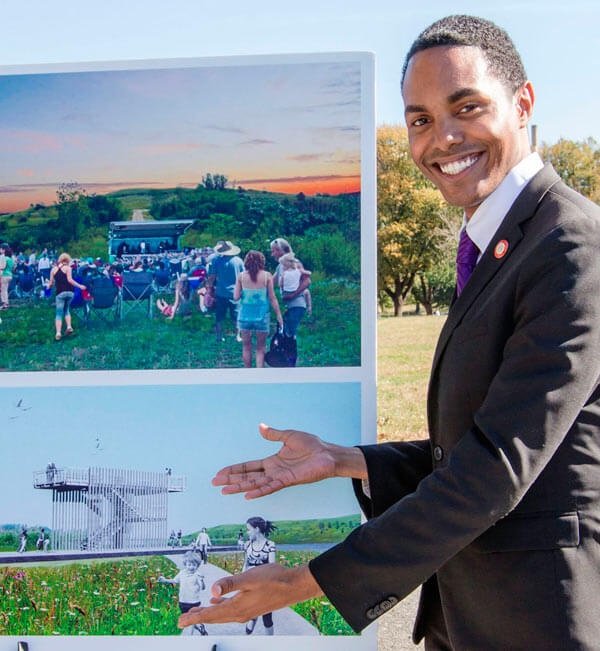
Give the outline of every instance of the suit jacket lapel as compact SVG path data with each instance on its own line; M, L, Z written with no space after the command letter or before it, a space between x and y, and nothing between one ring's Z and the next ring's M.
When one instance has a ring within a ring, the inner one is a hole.
M459 297L454 300L439 338L434 356L431 378L433 380L434 373L450 337L455 328L459 325L468 309L488 284L510 257L524 235L520 225L533 215L539 202L547 191L560 179L550 164L546 166L535 175L520 193L508 212L477 265ZM509 244L505 253L499 257L495 257L495 246L504 239Z

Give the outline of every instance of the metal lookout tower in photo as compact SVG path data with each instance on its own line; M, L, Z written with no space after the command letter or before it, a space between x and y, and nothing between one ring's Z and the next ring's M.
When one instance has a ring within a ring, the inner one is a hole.
M185 491L185 477L173 477L169 471L152 472L122 469L98 468L79 469L75 468L57 468L51 463L46 470L33 473L33 487L52 491L52 516L51 549L56 550L83 550L98 551L163 548L167 542L168 493Z

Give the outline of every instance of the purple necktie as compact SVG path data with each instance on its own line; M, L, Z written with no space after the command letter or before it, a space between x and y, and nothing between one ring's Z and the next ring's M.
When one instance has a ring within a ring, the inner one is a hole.
M457 296L460 295L470 276L476 265L479 254L479 249L469 237L465 228L461 233L459 241L457 256L456 260L457 264Z

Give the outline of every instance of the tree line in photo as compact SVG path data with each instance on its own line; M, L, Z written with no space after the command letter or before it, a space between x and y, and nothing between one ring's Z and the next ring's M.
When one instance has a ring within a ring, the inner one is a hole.
M0 239L9 243L16 254L45 249L66 250L74 257L106 258L107 249L107 231L109 222L129 220L133 209L144 210L146 216L156 220L193 219L195 223L182 238L181 245L190 248L213 246L216 241L225 240L234 241L243 251L264 249L273 238L273 233L284 233L295 241L294 249L307 268L320 269L326 277L343 277L358 281L360 276L360 194L306 196L301 192L296 195L232 188L224 175L206 174L195 189L181 188L158 190L124 190L104 195L89 194L83 186L75 182L63 183L57 190L57 198L53 205L35 204L20 212L0 216Z

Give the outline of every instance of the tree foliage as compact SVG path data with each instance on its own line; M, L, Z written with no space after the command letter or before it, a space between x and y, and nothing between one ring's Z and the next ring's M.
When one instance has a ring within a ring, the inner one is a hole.
M384 125L378 129L377 138L378 239L378 291L382 300L386 295L393 303L395 316L401 315L401 309L418 276L426 273L439 264L445 264L454 242L459 220L458 211L448 206L437 189L421 174L410 156L406 129L396 125Z
M544 143L540 149L540 154L545 162L551 163L564 182L578 192L596 202L600 201L600 150L593 137L580 141L574 141L562 138L552 145L548 145Z

